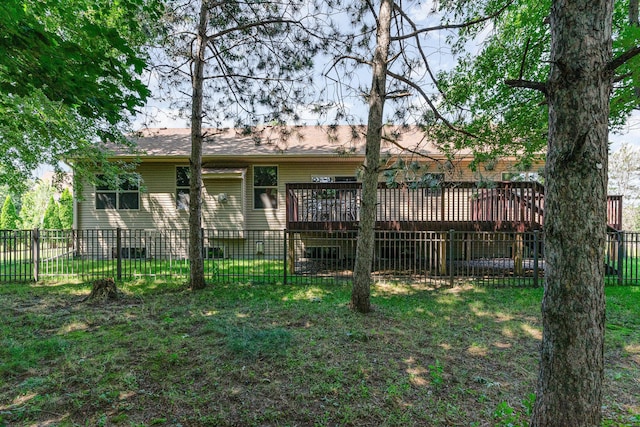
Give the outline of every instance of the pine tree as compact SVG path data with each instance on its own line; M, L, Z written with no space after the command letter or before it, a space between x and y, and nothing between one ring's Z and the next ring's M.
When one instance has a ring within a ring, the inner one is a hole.
M7 230L14 230L19 228L19 218L17 214L15 206L12 200L11 196L6 196L0 215L0 229Z
M46 230L54 230L61 229L62 225L60 221L59 210L59 204L51 196L49 203L45 212L43 223L43 228Z

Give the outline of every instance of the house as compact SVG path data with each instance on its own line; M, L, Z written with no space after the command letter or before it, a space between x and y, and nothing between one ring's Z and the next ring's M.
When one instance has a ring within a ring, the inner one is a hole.
M315 232L357 231L361 189L357 173L364 161L365 127L337 126L300 126L296 127L267 127L248 132L241 129L207 130L203 151L203 195L202 226L205 231L205 256L260 255L281 254L283 250L279 244L271 244L263 237L252 237L251 230L288 230L297 234L296 244L290 243L289 252L299 251L310 256L354 257L354 233L350 243L336 245L331 236L319 237ZM448 157L418 129L387 127L381 150L385 170L380 176L377 229L388 234L383 240L398 239L397 232L418 231L438 231L434 238L442 240L444 231L455 229L477 232L483 230L521 230L541 227L543 187L532 181L543 166L540 162L527 171L517 170L516 159L503 159L471 169L472 153L462 151ZM140 154L135 156L125 151L114 151L112 158L127 161L139 160L137 171L139 180L125 180L117 187L85 185L81 201L77 201L76 230L121 229L145 231L127 242L121 250L128 257L186 257L186 243L167 237L168 233L188 229L190 129L148 129L134 137ZM105 257L114 256L116 249L112 240L97 236L90 248L80 248L80 252ZM414 253L414 248L390 249L381 242L380 253ZM444 245L434 244L439 257L443 258ZM519 184L509 184L514 178Z
M309 126L283 128L268 128L252 133L234 129L208 131L203 148L203 210L202 225L206 229L247 230L280 230L288 228L287 213L291 213L293 189L287 190L287 184L311 184L316 200L325 195L325 202L317 204L315 211L310 211L308 196L298 191L298 213L316 221L326 218L333 205L328 200L354 194L348 187L358 181L357 172L364 159L364 128ZM113 228L147 229L170 228L188 228L188 213L190 129L149 129L134 138L139 150L139 185L128 180L118 188L84 186L82 202L78 202L76 229ZM501 181L507 177L535 176L542 164L535 165L531 171L516 171L514 159L505 159L475 172L468 167L473 159L471 153L459 152L454 159L448 159L435 144L426 140L418 129L406 129L394 138L394 143L383 140L382 152L388 166L394 164L401 157L405 165L421 165L420 177L416 178L416 171L407 166L393 171L401 182L428 178L435 185L441 182L482 182ZM113 157L122 160L135 160L135 155L115 151ZM316 187L330 184L344 188L337 192L329 188L324 193ZM355 219L356 207L349 205L350 212L339 213L346 217ZM381 174L381 182L390 179Z
M241 129L206 129L202 163L203 195L202 221L205 257L243 258L287 255L287 259L314 258L353 260L358 226L361 189L357 173L364 161L365 127L300 126L296 127L267 127L248 132ZM528 231L542 228L544 213L544 187L535 181L543 166L542 160L523 171L518 169L514 157L489 162L472 169L473 153L461 151L449 156L417 129L388 127L381 148L384 166L379 185L376 229L378 234L377 259L410 259L440 274L447 271L447 262L453 259L470 259L489 250L493 257L519 259L540 252L536 242L525 242L515 234L477 238L484 231ZM116 188L105 185L84 185L81 199L76 202L76 229L97 231L83 240L85 247L77 247L77 253L91 257L115 258L119 253L121 257L162 259L185 258L187 253L186 232L188 228L190 129L148 129L133 137L140 154L114 150L112 158L125 161L139 160L136 179L123 180ZM609 225L615 228L620 224L621 199L609 198ZM127 238L117 244L112 234L99 234L100 229L128 229ZM287 230L290 237L283 247L280 237L270 239L267 233ZM447 235L450 229L461 231L463 237L454 242Z

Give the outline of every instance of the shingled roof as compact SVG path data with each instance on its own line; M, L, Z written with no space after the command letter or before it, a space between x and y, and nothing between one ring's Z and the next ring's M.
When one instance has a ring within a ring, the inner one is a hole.
M336 157L345 156L364 157L366 126L291 126L289 127L264 127L247 132L240 129L205 129L205 138L203 146L203 157L279 157ZM141 158L188 158L190 154L190 128L158 128L144 130L135 135L132 139L136 144ZM433 157L443 157L442 151L432 142L426 140L424 135L418 128L401 128L389 126L385 128L381 149L382 153L399 154L407 149ZM113 150L116 158L131 155L124 151Z

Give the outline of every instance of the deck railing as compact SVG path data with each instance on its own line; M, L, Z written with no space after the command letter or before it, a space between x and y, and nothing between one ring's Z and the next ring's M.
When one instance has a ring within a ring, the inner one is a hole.
M619 195L609 195L607 198L607 220L608 226L615 230L622 230L622 216L623 200L623 196Z
M484 187L474 182L445 182L434 188L413 188L401 185L391 189L384 183L379 183L376 228L383 230L433 230L507 230L520 231L541 229L544 221L544 186L535 182L496 182ZM349 182L345 183L287 183L287 224L289 230L346 230L357 229L359 219L362 188L360 183ZM622 196L609 196L607 204L607 221L610 228L621 230Z

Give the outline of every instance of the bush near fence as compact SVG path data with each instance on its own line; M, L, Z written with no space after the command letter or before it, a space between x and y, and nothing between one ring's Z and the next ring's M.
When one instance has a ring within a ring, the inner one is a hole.
M129 280L142 277L159 278L189 278L188 246L188 230L138 230L116 229L66 230L37 230L0 230L0 282L71 279L92 280L111 276L118 280ZM377 280L408 280L447 285L469 280L495 285L540 286L544 272L544 233L535 231L523 233L503 232L463 232L451 230L447 232L416 232L380 231L376 233L376 243L372 273ZM357 231L318 232L281 230L202 230L206 280L214 282L250 281L255 282L310 283L351 279L356 250ZM640 233L630 232L609 233L604 262L608 284L640 284Z

